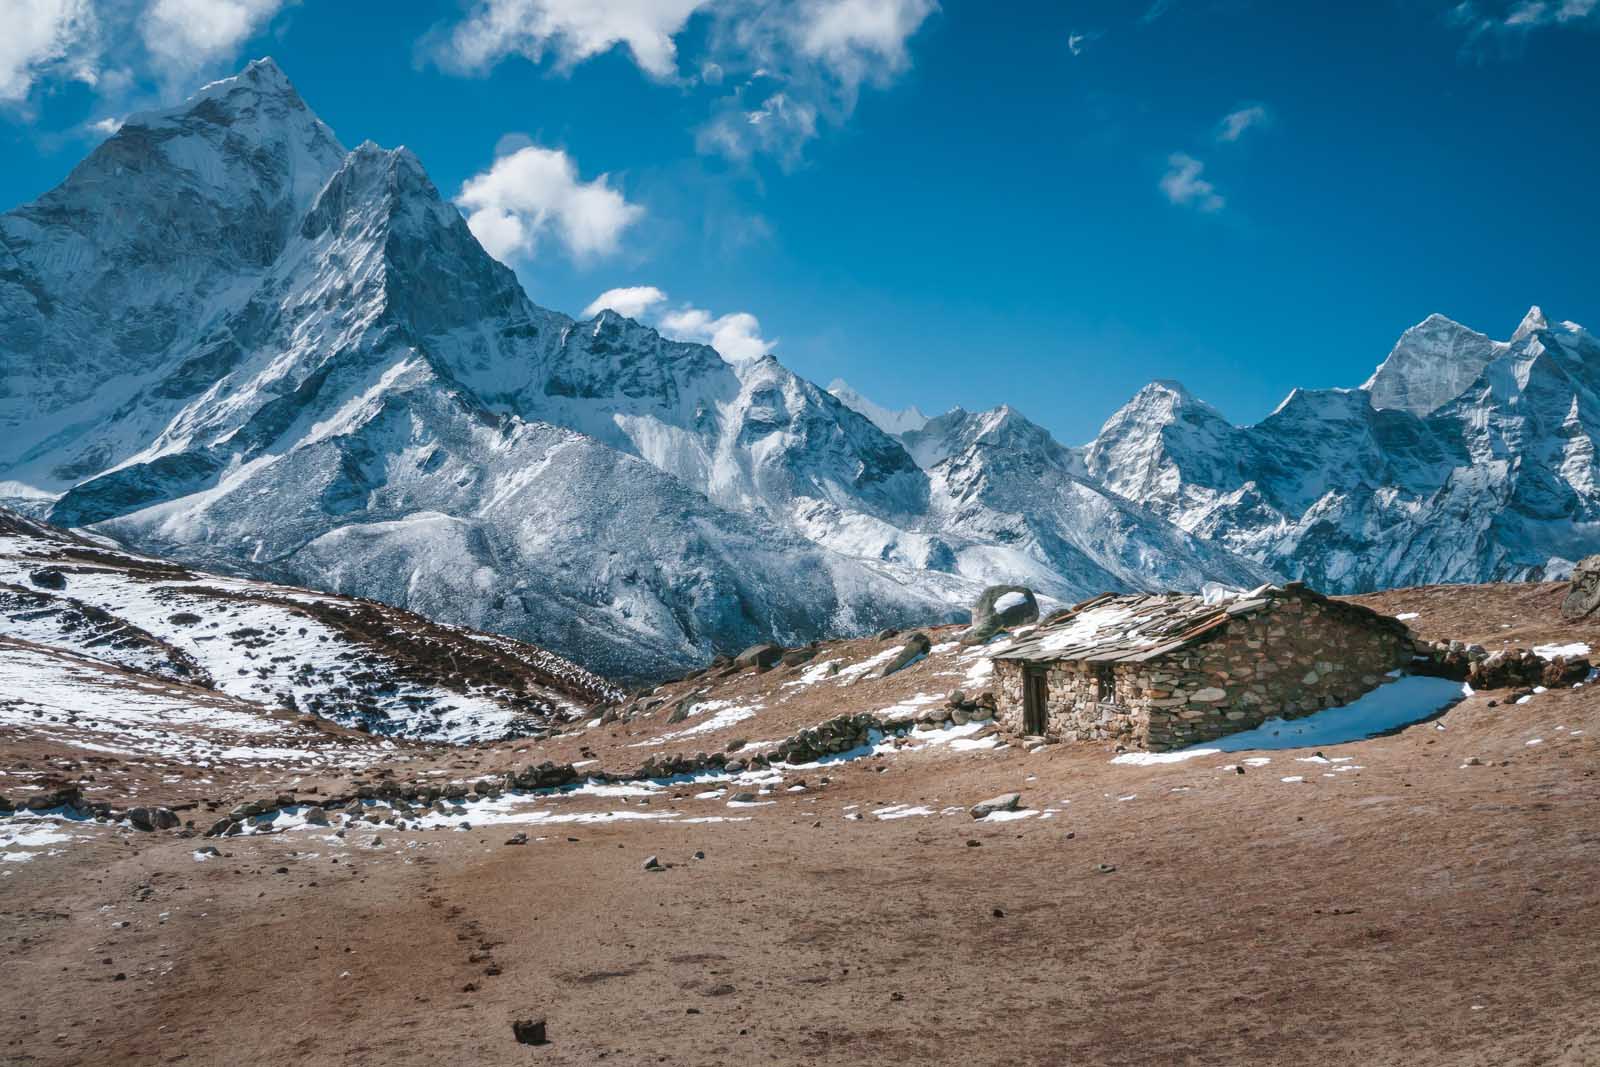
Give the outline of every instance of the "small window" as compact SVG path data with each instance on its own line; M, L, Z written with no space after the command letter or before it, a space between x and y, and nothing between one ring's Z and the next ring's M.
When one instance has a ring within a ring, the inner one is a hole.
M1113 703L1115 699L1115 681L1114 668L1109 664L1096 664L1091 667L1093 674L1092 678L1094 698L1097 703Z

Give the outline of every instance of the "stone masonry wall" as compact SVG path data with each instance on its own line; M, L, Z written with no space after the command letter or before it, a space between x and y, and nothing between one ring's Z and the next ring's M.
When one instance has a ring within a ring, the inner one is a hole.
M1063 740L1114 741L1132 748L1163 752L1257 726L1271 717L1293 718L1350 702L1384 682L1386 673L1409 663L1414 652L1401 627L1381 624L1320 598L1287 596L1251 615L1235 619L1214 639L1147 663L1113 665L1110 703L1092 699L1099 686L1094 665L1072 662L1041 664L1047 670L1048 735ZM1010 731L1023 731L1023 663L996 661L998 718Z

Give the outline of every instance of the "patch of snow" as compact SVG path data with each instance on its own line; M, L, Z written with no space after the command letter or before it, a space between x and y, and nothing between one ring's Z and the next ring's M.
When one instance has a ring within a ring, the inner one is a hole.
M1332 746L1361 740L1424 720L1463 698L1463 683L1432 677L1408 676L1383 685L1347 705L1327 709L1293 720L1269 719L1260 726L1202 743L1198 748L1227 752Z
M1559 657L1573 658L1590 655L1591 647L1585 642L1574 642L1566 644L1549 644L1534 646L1533 653L1547 660Z
M1020 809L1011 811L993 811L979 821L986 822L999 822L1019 820L1034 817L1040 814L1038 811L1030 809Z
M1008 592L996 600L993 606L995 613L1003 613L1026 603L1027 597L1019 592Z
M935 815L935 812L930 808L919 805L897 804L874 810L871 814L881 820L890 820L911 817Z

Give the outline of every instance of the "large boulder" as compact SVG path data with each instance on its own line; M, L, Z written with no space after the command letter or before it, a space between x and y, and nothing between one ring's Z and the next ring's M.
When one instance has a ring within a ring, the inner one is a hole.
M969 808L969 813L973 819L983 819L994 813L1015 811L1019 807L1021 799L1021 793L1008 793L981 802Z
M784 648L775 644L758 644L743 651L734 660L735 665L742 668L755 667L764 671L776 665L784 655Z
M877 673L877 677L888 677L926 655L931 647L931 640L925 633L914 632L901 639L902 644L899 650L880 667Z
M972 609L972 623L961 639L964 644L978 644L986 641L1001 630L1036 622L1040 613L1037 601L1032 591L1025 586L1015 585L995 585L985 589Z
M1577 620L1593 615L1600 606L1600 555L1592 555L1578 562L1574 568L1570 588L1561 605L1561 615L1568 620Z

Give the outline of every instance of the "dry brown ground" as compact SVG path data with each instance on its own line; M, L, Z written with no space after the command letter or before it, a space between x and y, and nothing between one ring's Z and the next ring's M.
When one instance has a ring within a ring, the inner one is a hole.
M504 845L515 825L460 831L350 831L342 841L303 831L222 842L224 857L196 863L197 839L90 828L62 852L0 871L0 1064L862 1064L1592 1064L1600 1051L1600 685L1490 708L1488 692L1400 735L1323 750L1362 767L1345 773L1283 750L1239 776L1229 755L1152 767L1113 766L1095 745L963 753L930 747L804 772L810 789L737 813L687 787L642 808L624 798L568 798L562 809L748 816L749 822L640 821L531 826L528 846ZM1386 610L1419 612L1412 625L1429 635L1523 644L1600 638L1556 620L1554 586L1403 590L1363 599ZM841 711L871 710L952 682L937 657L895 678L848 687L790 687L781 671L729 680L714 696L766 705L730 732L768 739ZM409 755L462 773L590 747L604 767L637 764L652 738L683 727L644 720L538 749L524 743L463 752L416 748ZM937 811L1014 789L1049 816L995 824ZM527 1048L512 1041L512 1018L546 1015L551 1044ZM926 805L937 814L893 820L845 817L895 803ZM883 646L857 641L837 653L858 660ZM649 853L672 866L659 874L640 869ZM725 732L665 749L716 746Z

